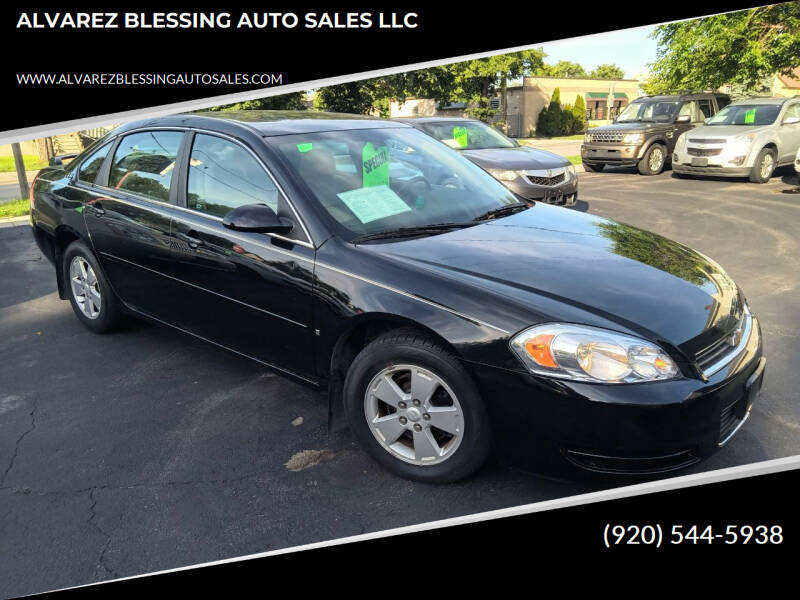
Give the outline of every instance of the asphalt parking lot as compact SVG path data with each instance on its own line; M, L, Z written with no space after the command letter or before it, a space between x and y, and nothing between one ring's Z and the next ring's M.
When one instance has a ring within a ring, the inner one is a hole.
M385 473L356 447L348 432L328 436L326 399L234 356L168 330L137 322L115 335L96 336L81 327L68 304L57 299L53 269L35 248L26 223L0 226L0 559L0 596L18 595L219 559L586 492L602 484L558 481L490 464L470 481L446 487L407 482ZM692 246L720 262L744 290L762 325L768 362L764 387L749 422L725 448L693 470L709 470L800 453L800 372L794 362L800 351L800 196L780 193L798 184L788 170L764 186L729 180L680 180L667 173L645 178L631 170L611 169L604 173L581 173L579 205L575 208L647 228Z

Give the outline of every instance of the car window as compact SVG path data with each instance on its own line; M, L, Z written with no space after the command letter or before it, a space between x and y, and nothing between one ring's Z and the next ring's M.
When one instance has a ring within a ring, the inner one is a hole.
M149 131L125 136L120 142L114 154L109 181L109 186L116 189L128 191L161 202L168 202L170 186L178 150L183 136L183 132L173 131Z
M780 106L776 104L735 104L726 107L709 120L708 125L721 125L726 126L730 125L741 126L760 126L772 124L776 119L780 110Z
M193 141L188 173L187 194L187 208L222 217L234 208L249 204L266 204L278 214L278 191L272 180L253 155L237 143L211 135L197 134Z
M796 117L800 118L800 103L795 103L788 107L784 118L791 117Z
M502 148L514 148L515 144L494 128L481 122L466 121L439 122L438 121L421 123L420 128L433 137L453 148L470 150L477 149Z
M642 101L640 102L633 102L627 106L617 118L616 122L630 122L634 121L653 122L660 122L667 123L672 122L680 103L676 101Z
M696 113L697 115L697 103L694 101L685 101L682 106L680 110L678 116L689 116L691 121L693 122L697 120Z
M709 118L713 115L713 107L711 99L705 99L698 102L698 106L700 111L699 120L703 120Z
M266 141L277 150L298 179L306 185L322 215L328 219L333 229L347 239L396 228L424 226L430 224L468 222L490 210L518 202L517 198L494 178L455 151L416 129L394 127L275 136ZM355 168L343 170L339 167L345 161Z
M108 143L90 155L82 162L78 172L78 179L82 182L89 184L94 184L98 173L102 166L111 147L111 143Z

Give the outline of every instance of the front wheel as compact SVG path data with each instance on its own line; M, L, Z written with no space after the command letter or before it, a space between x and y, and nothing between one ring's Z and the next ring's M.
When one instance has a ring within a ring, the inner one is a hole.
M666 150L662 145L655 143L646 152L638 164L638 170L643 175L656 175L662 172L666 163Z
M106 280L91 250L82 241L75 241L68 246L64 254L62 267L64 280L67 284L69 299L77 318L88 328L97 333L103 333L114 329L121 321L121 313L117 299Z
M750 181L756 183L765 183L769 181L775 168L776 162L775 158L776 156L774 151L768 148L763 148L760 152L752 168L749 178Z
M453 355L431 340L414 332L390 332L367 345L354 360L346 376L344 387L345 410L351 427L360 444L378 463L397 475L419 481L441 483L457 481L471 475L485 462L490 450L488 417L478 391L468 374Z

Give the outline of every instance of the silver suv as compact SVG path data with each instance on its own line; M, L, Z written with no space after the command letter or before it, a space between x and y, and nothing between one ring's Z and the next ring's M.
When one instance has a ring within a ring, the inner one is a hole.
M775 168L792 163L800 145L800 96L789 98L755 98L734 102L706 121L704 125L683 133L677 141L673 154L672 169L677 176L696 175L709 175L739 177L749 177L751 182L764 183L770 179Z

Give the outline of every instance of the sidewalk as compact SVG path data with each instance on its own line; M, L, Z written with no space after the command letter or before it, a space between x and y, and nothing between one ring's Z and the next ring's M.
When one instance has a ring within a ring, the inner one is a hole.
M15 170L10 172L0 172L0 185L14 184L18 184L17 174ZM29 185L38 172L38 170L34 170L32 171L25 171Z

